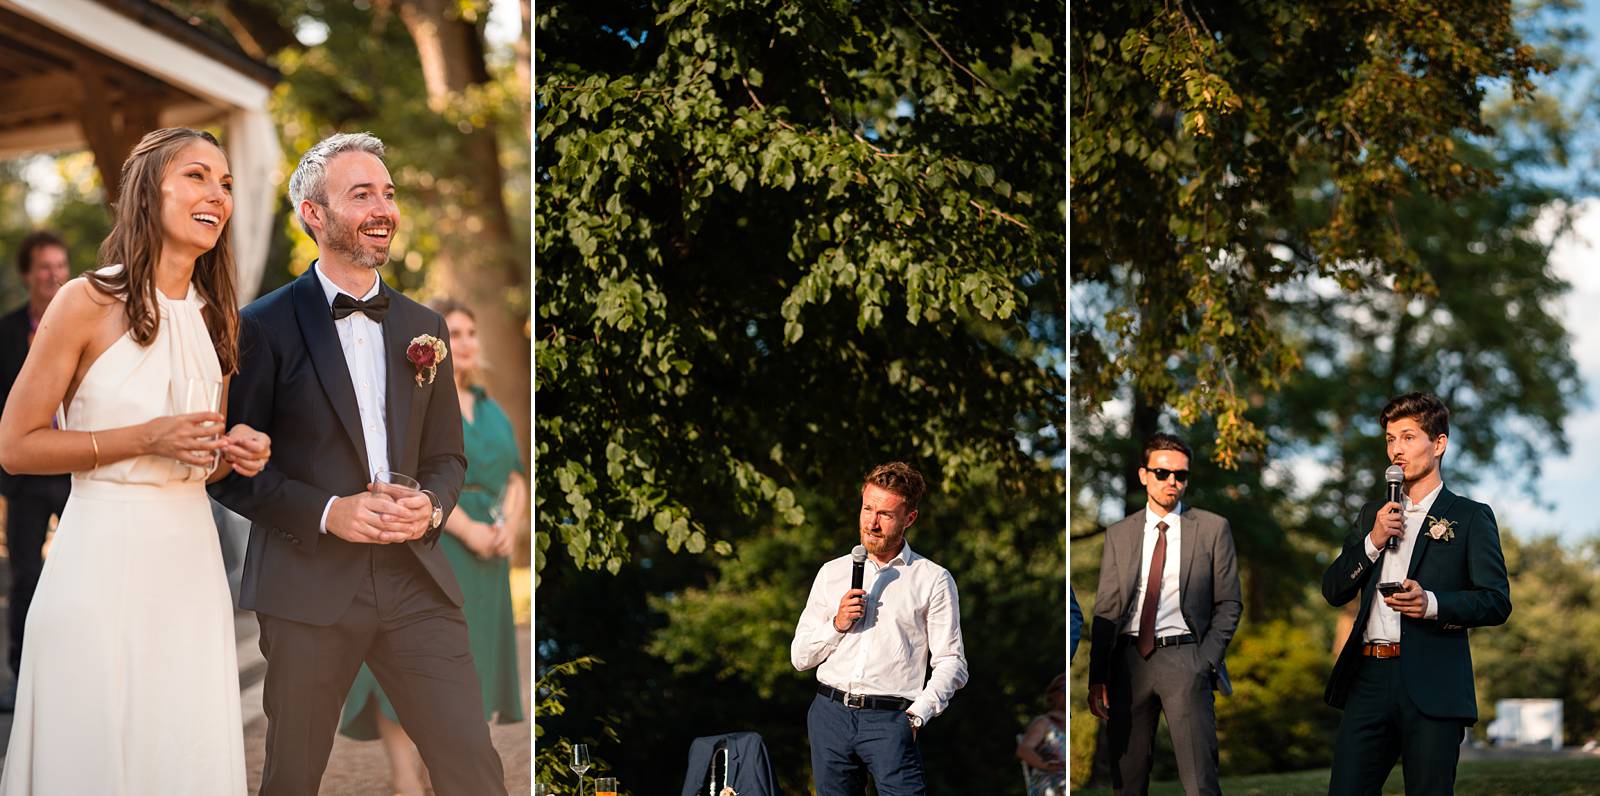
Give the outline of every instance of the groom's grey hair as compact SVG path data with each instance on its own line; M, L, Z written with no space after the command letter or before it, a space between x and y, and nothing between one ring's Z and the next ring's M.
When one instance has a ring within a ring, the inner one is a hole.
M299 209L302 201L307 200L327 207L326 171L327 163L339 154L350 151L366 152L382 160L385 154L385 145L379 138L367 132L353 133L339 133L324 139L306 151L302 156L289 180L289 199L303 230L315 240L316 234L301 215Z

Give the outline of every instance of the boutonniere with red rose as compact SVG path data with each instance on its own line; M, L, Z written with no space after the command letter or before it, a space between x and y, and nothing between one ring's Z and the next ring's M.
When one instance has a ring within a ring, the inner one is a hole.
M408 360L416 369L415 379L419 387L433 382L439 364L449 355L444 342L430 335L423 334L412 339L408 345L406 355Z
M1426 533L1433 540L1439 542L1448 542L1454 539L1454 528L1457 522L1441 518L1429 516L1426 519Z

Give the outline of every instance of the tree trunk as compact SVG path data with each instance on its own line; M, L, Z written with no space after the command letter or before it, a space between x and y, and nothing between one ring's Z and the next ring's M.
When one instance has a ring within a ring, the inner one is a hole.
M448 294L474 308L485 359L494 366L487 376L495 399L503 406L515 426L525 462L529 453L530 388L529 341L526 320L516 315L506 297L526 285L528 275L521 252L514 251L512 227L503 194L504 178L493 123L464 133L460 140L461 157L458 168L465 184L481 188L468 196L467 217L454 246L433 263L428 280L435 293ZM449 0L402 0L394 5L418 49L431 109L443 114L469 87L489 81L481 29L451 13L458 4Z
M1144 463L1141 458L1142 449L1146 440L1157 431L1162 407L1145 396L1136 394L1131 414L1127 462L1124 472L1126 515L1143 509L1148 501L1146 492L1138 477L1138 470Z

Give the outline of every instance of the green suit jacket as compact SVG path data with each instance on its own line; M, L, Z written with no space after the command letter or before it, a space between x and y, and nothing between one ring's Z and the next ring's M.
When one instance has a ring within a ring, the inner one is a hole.
M1507 573L1494 516L1489 506L1441 489L1427 516L1453 521L1453 539L1434 539L1427 533L1432 520L1425 520L1412 552L1406 575L1436 596L1438 612L1435 619L1401 618L1401 671L1406 690L1425 716L1476 723L1478 717L1467 629L1504 624L1512 610ZM1329 705L1342 709L1362 661L1362 636L1375 600L1379 563L1367 559L1365 540L1384 501L1372 501L1363 506L1339 556L1325 572L1322 585L1324 597L1333 606L1342 606L1359 595L1362 604L1353 629L1339 656L1324 695Z

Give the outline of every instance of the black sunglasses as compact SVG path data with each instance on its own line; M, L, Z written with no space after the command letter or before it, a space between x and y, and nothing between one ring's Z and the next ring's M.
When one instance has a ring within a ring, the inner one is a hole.
M1149 472L1153 474L1158 481L1166 481L1169 476L1175 476L1178 483L1183 483L1187 481L1190 471L1186 469L1172 470L1161 468L1144 468Z

